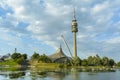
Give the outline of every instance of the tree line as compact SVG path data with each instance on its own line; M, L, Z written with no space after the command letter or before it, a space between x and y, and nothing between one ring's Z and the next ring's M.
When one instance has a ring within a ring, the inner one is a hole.
M83 66L108 66L112 67L115 66L119 66L120 68L120 62L118 62L116 63L113 59L106 57L102 57L102 58L98 55L94 56L90 56L86 59L80 59L79 57L78 61L74 61L78 63L78 65ZM51 63L52 61L48 56L44 54L40 55L39 53L34 52L32 56L31 56L29 60L34 60L38 61L38 63L42 62L47 63ZM26 60L27 62L27 57L28 59L27 54L15 53L14 52L11 56L12 59L19 64L21 64L25 63Z
M97 55L95 56L90 56L86 59L81 60L81 65L84 66L108 66L112 67L117 64L115 62L114 60L107 57L104 57L102 58Z

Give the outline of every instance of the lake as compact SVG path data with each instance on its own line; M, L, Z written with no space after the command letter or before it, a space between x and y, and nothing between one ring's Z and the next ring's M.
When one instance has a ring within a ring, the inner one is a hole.
M109 71L105 72L106 71L102 72L91 71L87 72L81 72L81 71L77 69L73 70L75 69L71 70L73 69L50 69L38 68L40 69L32 68L33 69L27 68L0 68L0 80L120 80L120 70L118 69L117 68L115 72L107 72Z

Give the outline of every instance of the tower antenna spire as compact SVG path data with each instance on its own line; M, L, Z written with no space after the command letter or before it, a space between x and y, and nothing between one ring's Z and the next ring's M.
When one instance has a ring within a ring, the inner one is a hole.
M74 8L74 13L73 11L74 19L75 21L76 19L75 7Z

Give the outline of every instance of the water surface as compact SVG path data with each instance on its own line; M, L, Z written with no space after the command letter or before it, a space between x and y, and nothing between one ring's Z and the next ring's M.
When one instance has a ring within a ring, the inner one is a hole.
M0 80L120 80L120 70L116 69L116 71L114 72L92 72L94 71L88 72L82 72L76 69L77 70L65 69L53 69L55 70L51 69L53 70L49 69L41 69L43 68L38 69L32 68L34 69L24 68L0 68Z

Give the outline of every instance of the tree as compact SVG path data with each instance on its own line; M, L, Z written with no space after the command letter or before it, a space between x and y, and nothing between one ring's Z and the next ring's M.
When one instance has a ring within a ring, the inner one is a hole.
M40 55L38 61L41 62L39 61L43 62L48 63L52 62L50 58L44 54L42 55Z
M18 62L16 63L21 64L26 60L22 57L19 58L15 60L17 61L14 62Z
M13 53L11 56L11 58L15 60L21 57L21 54L19 53Z
M102 61L98 54L96 56L97 61L96 66L101 66L102 65Z
M39 59L39 54L35 52L34 53L31 58L32 59Z
M92 56L89 56L88 59L88 65L90 66L94 66L94 62L92 61L94 61Z
M102 60L102 65L105 66L109 66L109 61L108 57L103 57Z
M74 60L72 61L74 66L82 65L81 64L81 59L78 57L72 59Z
M117 66L120 67L120 62L119 63L118 61Z
M82 66L87 66L88 65L88 61L85 59L83 59L81 63Z
M21 64L25 63L27 58L27 54L15 53L14 52L11 56L11 57L16 63Z
M109 65L112 67L115 63L116 62L112 59L109 59Z
M27 57L27 54L22 54L22 56L26 61Z
M101 58L97 55L98 56L94 56L93 59L93 65L96 66L100 66L101 64Z

